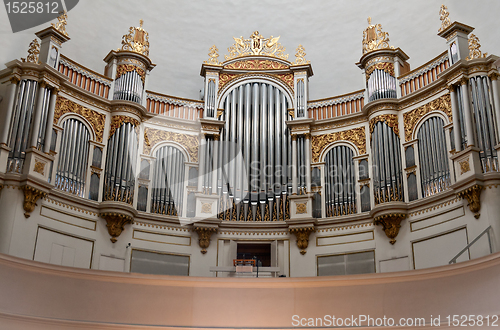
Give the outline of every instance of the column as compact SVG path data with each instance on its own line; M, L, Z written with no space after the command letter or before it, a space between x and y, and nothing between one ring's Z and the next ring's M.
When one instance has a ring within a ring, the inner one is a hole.
M44 142L45 140L44 150L42 150L46 153L50 153L50 148L52 136L53 126L54 114L57 97L58 91L60 91L56 88L53 88L51 96L49 106L49 110L47 120L47 125L45 137Z
M455 143L455 151L457 152L461 151L461 130L459 110L457 100L457 96L455 90L455 86L451 85L448 87L449 89L451 100L452 113L453 121L453 132Z
M38 137L41 118L41 114L43 105L43 99L46 86L45 82L41 81L39 84L38 94L36 100L36 106L35 108L33 125L31 131L31 139L29 144L28 147L32 147L37 148L37 143Z
M213 147L213 163L212 184L212 189L211 193L213 194L217 194L217 185L218 187L217 177L218 173L217 169L218 163L218 146L220 138L220 134L215 134L213 140L214 138Z
M474 146L475 142L474 136L472 116L471 111L469 98L468 81L465 77L461 81L462 88L463 102L464 115L467 137L467 146Z
M297 193L297 134L296 136L295 134L291 136L292 142L292 194L296 195Z
M13 110L15 104L15 100L17 85L20 80L16 77L12 77L10 80L11 84L7 89L6 111L3 126L0 131L0 144L8 145L8 135L10 128L11 121Z
M311 192L311 157L310 140L311 136L310 133L306 133L308 134L305 134L305 149L304 151L305 155L306 173L306 187L307 193Z
M499 74L497 73L493 73L489 75L490 78L492 83L493 99L494 106L497 125L497 130L499 138L500 140L500 99L498 85L498 78Z
M199 148L199 163L198 184L198 191L201 192L203 191L204 175L205 152L206 142L206 138L204 133L201 133L201 136Z

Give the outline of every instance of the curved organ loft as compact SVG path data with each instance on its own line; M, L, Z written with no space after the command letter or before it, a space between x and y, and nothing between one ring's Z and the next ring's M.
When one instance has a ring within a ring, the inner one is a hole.
M204 83L202 100L189 100L148 90L148 78L155 66L149 56L149 36L142 23L123 36L122 47L107 54L104 75L86 68L63 54L63 44L69 40L65 31L52 26L35 34L42 41L31 43L28 59L10 61L1 72L0 186L1 232L0 252L35 260L85 268L165 274L207 276L239 276L237 260L264 264L261 276L315 276L394 271L424 268L475 258L494 252L499 244L499 164L500 104L498 84L499 57L482 54L472 27L458 22L451 24L444 15L438 35L444 39L443 52L416 69L410 69L408 54L390 45L388 35L379 24L369 23L363 34L362 55L357 64L363 73L359 91L319 100L309 100L309 82L314 73L303 46L299 45L292 62L278 37L263 37L257 30L247 38L236 38L222 61L216 46L210 48L209 59L200 66Z

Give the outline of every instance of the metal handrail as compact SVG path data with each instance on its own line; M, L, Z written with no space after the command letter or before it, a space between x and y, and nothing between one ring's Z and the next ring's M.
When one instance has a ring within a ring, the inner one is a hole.
M491 229L491 224L472 241L463 249L453 258L450 260L449 264L451 264L456 263L457 259L475 243L485 234L488 233L488 239L490 251L490 253L493 253L493 249L491 239L489 232Z

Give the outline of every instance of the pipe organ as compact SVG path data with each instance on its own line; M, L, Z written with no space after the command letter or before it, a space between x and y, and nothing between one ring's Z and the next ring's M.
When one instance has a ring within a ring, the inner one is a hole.
M55 187L61 190L84 198L84 192L87 169L89 147L90 133L84 124L78 119L71 118L63 122L63 133L60 152L60 159L56 173L55 183Z
M155 65L149 58L149 34L141 27L134 27L123 37L121 49L111 51L105 58L104 75L88 69L61 55L61 45L70 39L54 27L37 34L45 44L50 40L60 40L54 51L45 48L40 56L51 68L39 64L37 49L31 49L27 60L9 62L0 75L2 102L0 138L0 189L6 179L19 182L25 195L25 217L36 207L36 197L67 195L105 220L112 243L134 219L155 222L190 224L198 234L200 245L206 246L219 225L237 231L243 228L287 228L287 235L294 234L304 255L310 234L318 228L329 229L342 221L357 223L371 218L374 224L381 224L393 245L402 220L426 203L435 204L454 194L471 200L467 206L479 217L480 189L498 175L500 104L498 86L498 57L481 55L479 49L463 47L472 28L458 23L444 28L438 34L447 40L447 51L416 69L410 71L409 58L401 49L390 46L388 34L370 20L363 39L363 54L356 65L363 71L363 90L315 101L309 100L309 80L313 75L312 66L305 58L304 47L298 46L294 62L290 61L278 37L265 38L256 30L248 39L238 37L221 63L216 46L210 48L209 59L202 64L201 74L205 79L202 100L190 100L148 91L148 77Z

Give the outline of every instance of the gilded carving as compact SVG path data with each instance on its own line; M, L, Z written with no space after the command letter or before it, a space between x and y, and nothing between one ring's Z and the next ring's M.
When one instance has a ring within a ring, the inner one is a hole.
M55 23L51 23L52 27L53 27L60 32L66 36L68 36L68 32L67 34L66 29L67 22L66 20L68 16L66 10L65 10L60 13L61 15L57 17L58 21L58 23L54 24Z
M212 203L201 203L201 213L211 214L212 212Z
M143 83L144 85L145 81L146 74L144 70L134 65L132 65L122 64L117 67L116 74L116 79L120 78L123 74L130 72L136 71L139 76L140 76Z
M201 253L204 254L206 253L211 241L210 238L213 233L217 231L217 228L207 227L194 227L194 231L198 233L199 239L199 246L202 248Z
M129 27L129 34L123 35L122 40L122 46L121 50L128 51L132 51L149 57L149 33L143 29L143 21L141 18L140 23L140 27Z
M238 76L237 74L233 74L222 73L219 77L219 90L230 81Z
M474 218L478 219L480 215L479 211L481 206L480 201L480 195L482 191L483 187L479 185L475 185L462 191L457 194L457 196L461 198L465 198L468 202L468 206L471 212L474 213Z
M394 47L389 45L389 35L387 32L383 32L381 24L375 25L371 24L371 16L368 19L368 27L363 32L363 39L362 43L363 49L363 54L379 49L394 49Z
M461 173L459 174L463 175L465 173L470 171L470 168L469 159L467 159L459 162L460 168Z
M35 160L35 163L33 171L42 175L42 176L46 174L44 174L45 166L46 164L42 162Z
M481 46L479 42L479 38L474 34L470 34L468 41L469 56L465 59L468 60L479 58L483 58L487 56L487 53L482 53L480 49Z
M40 49L40 45L37 38L36 38L30 43L28 51L28 55L26 59L22 58L22 62L28 62L37 64L40 63L39 59Z
M94 130L96 135L97 142L102 142L103 139L104 125L106 117L105 115L93 110L84 107L58 95L54 112L54 124L57 124L62 115L69 113L74 113L78 114L82 116L90 123Z
M440 32L444 30L451 25L451 22L449 17L449 13L447 10L447 6L446 6L443 4L440 9L439 15L440 13L441 26L438 32Z
M34 211L36 204L37 206L36 202L41 198L45 197L48 194L44 192L33 187L26 185L21 187L21 189L24 193L24 198L23 207L25 212L24 215L26 218L30 218L30 213Z
M127 123L131 123L135 128L136 129L136 133L139 133L139 128L140 124L139 121L133 118L126 116L118 115L112 117L111 122L110 129L110 133L109 137L111 138L114 134L118 128L120 128L123 124Z
M296 50L296 55L295 53L296 60L294 64L294 65L298 65L309 64L310 62L305 59L306 54L305 49L302 45L299 45L297 49Z
M315 163L319 162L321 153L324 149L326 147L332 143L338 141L348 141L354 143L358 149L360 154L366 154L366 142L365 127L359 127L353 129L321 135L314 135L311 137L312 155L312 162Z
M376 225L382 225L386 236L390 239L390 243L393 244L396 242L396 238L399 232L401 225L401 221L406 218L406 214L400 213L393 214L388 214L377 217L373 220Z
M250 36L249 40L242 37L238 38L234 37L233 38L235 42L232 46L228 48L229 55L226 55L225 58L227 60L243 56L251 55L255 55L268 56L280 58L286 60L288 59L288 54L284 54L285 49L278 41L280 37L273 37L265 38L256 31Z
M247 70L269 70L288 69L289 66L280 62L269 60L260 60L256 59L254 60L247 60L239 61L228 64L224 66L224 69Z
M288 73L290 74L279 74L273 75L280 79L284 82L293 90L294 86L294 77L293 73Z
M219 56L218 49L214 44L209 50L208 56L209 54L209 59L203 63L213 65L220 65L220 63L218 59Z
M125 224L132 223L133 221L132 217L118 213L112 212L108 213L102 213L98 215L106 220L106 225L108 232L111 237L111 242L114 243L117 241L117 237L119 237L123 231Z
M394 67L393 63L381 62L383 63L377 63L374 65L373 65L366 69L366 80L368 80L372 72L377 69L380 70L382 70L392 76L395 77Z
M399 136L399 131L398 120L397 115L391 114L383 114L385 115L380 115L375 117L371 119L369 123L370 131L370 137L373 132L375 124L378 122L383 122L393 129L394 133Z
M160 142L165 141L169 141L176 142L182 145L187 151L189 155L191 162L198 162L198 154L199 140L198 136L161 130L146 127L144 133L144 145L143 149L144 154L149 155L153 146Z
M296 237L297 245L300 250L300 254L304 255L308 246L309 238L310 233L315 231L314 227L305 227L301 228L291 228L289 233L293 233Z
M297 203L296 206L296 214L306 214L307 212L307 207L306 203Z
M423 116L432 111L443 111L448 117L450 122L452 122L452 118L451 99L450 94L446 94L441 97L426 104L418 108L403 114L404 120L405 137L405 141L411 141L412 137L415 127L417 123Z

